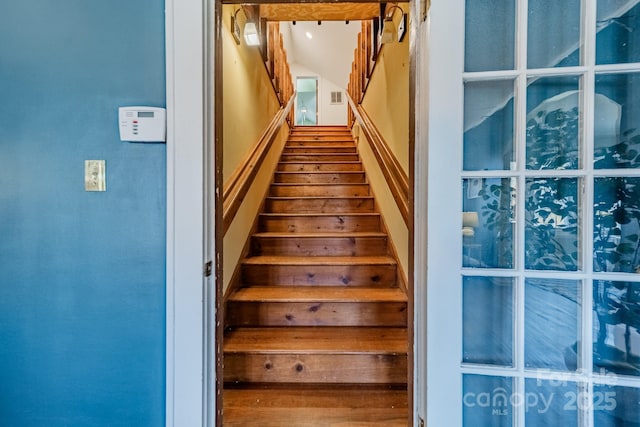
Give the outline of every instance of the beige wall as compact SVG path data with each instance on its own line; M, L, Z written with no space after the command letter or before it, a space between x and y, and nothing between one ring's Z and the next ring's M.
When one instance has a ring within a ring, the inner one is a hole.
M383 45L364 97L362 105L384 138L407 175L409 171L409 37L407 33L403 41ZM370 182L393 244L397 253L405 279L407 279L409 250L409 232L375 157L364 135L357 124L354 128L354 135L359 139L358 148ZM408 4L400 3L404 10L409 11ZM400 15L396 10L396 22L399 21Z
M407 277L409 257L409 231L400 212L381 170L366 138L360 130L358 125L355 125L353 131L354 135L358 140L358 150L366 171L368 180L385 223L389 236L398 256L398 260L401 266L405 282L407 281Z
M230 30L230 18L238 6L224 5L222 14L223 28L222 34L223 56L223 118L224 122L223 131L224 146L223 153L223 175L225 183L244 160L279 108L279 103L257 47L248 47L242 39L240 45L236 44ZM245 21L245 14L241 11L237 15L241 29Z
M409 38L408 27L404 39L401 43L397 42L383 45L364 97L362 105L386 141L407 174L409 170L409 64ZM408 3L399 3L403 10L408 11L409 7ZM400 13L396 9L394 16L399 23Z
M225 183L237 168L245 162L250 151L258 141L280 107L259 51L256 47L247 47L244 41L237 45L230 31L230 17L238 6L224 5L223 10L223 29L222 34L223 58L223 175ZM244 248L269 185L283 146L286 141L289 129L285 123L264 161L249 191L224 237L223 246L223 288L226 292ZM246 18L243 12L239 12L237 16L242 27Z
M242 254L242 251L246 243L259 210L262 205L263 200L268 190L283 147L287 140L289 129L285 122L279 134L254 181L254 185L250 189L227 232L224 237L223 248L223 288L225 293L230 283L236 266Z

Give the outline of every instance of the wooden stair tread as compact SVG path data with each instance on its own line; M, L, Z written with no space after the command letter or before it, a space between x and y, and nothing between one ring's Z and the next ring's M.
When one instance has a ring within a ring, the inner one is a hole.
M306 145L302 146L294 145L285 145L283 149L314 149L327 150L333 148L338 148L343 149L347 148L351 149L351 148L355 149L356 147L355 143L350 146L338 146L332 147L334 146L330 145L336 141L313 141L314 142L324 142L324 145ZM336 142L346 142L344 141L338 141ZM299 140L294 142L300 142Z
M240 288L230 296L230 301L287 302L407 302L407 295L399 288L368 288L338 287L326 288L328 287L295 287L291 286L269 287L261 287L252 287Z
M286 152L282 153L281 158L284 162L289 162L293 159L314 161L323 162L326 160L342 160L340 159L355 161L359 160L359 154L356 152L337 152L329 151L325 152L317 151L313 152Z
M337 133L330 134L326 133L327 134L317 135L315 136L311 134L292 134L288 136L287 142L307 141L310 142L338 142L347 141L355 144L355 140L353 136L349 134Z
M293 197L295 196L267 196L266 199L287 201L288 200L313 200L317 199L321 200L326 199L335 199L356 200L360 200L362 199L367 200L371 200L375 198L369 195L355 196L347 196L339 195L337 196L300 196Z
M344 127L320 127L313 129L295 127L290 130L290 135L297 135L301 134L303 135L307 134L311 135L326 134L343 134L352 135L350 127L342 126Z
M355 161L339 160L336 160L332 161L324 161L321 163L326 164L361 164L361 161ZM300 160L302 161L284 161L278 162L281 164L316 164L319 162L311 161L304 161Z
M325 125L297 125L292 128L292 132L308 132L329 131L350 131L349 127L345 125L338 125L329 124Z
M327 138L318 138L297 137L289 138L285 144L284 148L305 148L315 146L322 148L327 148L333 146L343 148L347 147L355 149L357 146L356 141L347 137L332 136Z
M297 233L287 232L258 232L253 234L254 237L263 238L280 238L284 239L307 238L348 238L377 237L387 237L387 234L383 232L373 232L375 231L363 232L358 231L350 232L337 232L330 231L326 232L301 232Z
M360 186L369 186L369 183L303 183L287 183L273 182L270 186L283 187L295 187L299 186L310 187L326 187L346 185L351 186L349 185ZM308 171L303 173L309 173Z
M224 345L224 353L243 352L281 354L296 353L331 354L335 353L346 354L407 354L407 328L353 327L338 327L324 326L322 327L266 327L240 328L228 331Z
M334 213L328 212L323 213L321 212L310 212L292 213L283 212L285 213L277 212L263 212L259 214L262 216L275 218L282 217L300 217L304 218L323 217L343 216L364 217L373 217L371 216L379 217L381 213L377 212L345 212L347 213L333 212Z
M285 143L284 150L289 149L304 149L315 148L325 150L332 148L337 148L341 150L345 149L345 148L357 151L357 145L354 140L350 140L345 138L336 138L332 139L290 139Z
M242 260L242 265L272 265L281 266L285 265L298 266L314 265L325 266L356 265L364 265L368 266L377 265L396 265L395 259L389 256L363 256L359 257L349 256L302 256L298 257L286 256L272 256L266 255L264 256L257 256L246 258Z
M295 407L291 408L261 408L250 410L243 408L230 408L224 410L224 427L231 427L357 427L407 427L408 423L408 410L404 408L390 408L356 409L344 408L318 409L303 407Z
M356 175L361 175L365 173L364 171L353 171L349 170L339 171L328 171L317 170L313 171L276 171L275 174L290 175L304 175L308 174L327 175L335 174Z

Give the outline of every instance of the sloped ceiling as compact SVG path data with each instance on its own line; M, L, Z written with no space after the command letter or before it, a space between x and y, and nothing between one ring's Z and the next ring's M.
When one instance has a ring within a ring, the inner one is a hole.
M347 24L343 21L322 21L322 25L318 25L317 21L297 21L295 26L290 22L280 22L280 29L283 36L289 62L299 64L325 78L340 87L346 87L354 58L354 53L357 43L357 35L361 30L361 21L351 21ZM313 38L308 38L306 33L310 34Z

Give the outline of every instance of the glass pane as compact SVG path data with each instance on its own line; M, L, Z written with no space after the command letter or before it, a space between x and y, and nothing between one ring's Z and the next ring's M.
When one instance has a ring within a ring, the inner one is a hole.
M640 73L626 73L622 74L596 75L595 94L594 146L594 167L598 169L609 168L640 168Z
M296 100L296 125L315 125L317 121L317 77L310 78L298 77L296 83L296 91L297 95Z
M594 179L594 271L603 272L619 272L636 273L640 272L640 177L605 177Z
M593 303L594 307L593 322L593 362L595 371L604 371L624 375L640 376L640 303L640 282L633 282L594 281L593 290Z
M575 169L579 167L579 136L581 109L580 104L579 77L571 76L569 77L550 77L529 79L527 92L526 141L526 151L527 169L537 170L546 169Z
M516 401L513 391L513 379L508 377L502 377L475 375L463 375L463 427L511 427L514 420L513 413L513 406L512 402Z
M640 388L635 388L618 386L602 385L594 385L594 392L593 400L594 412L594 427L640 427Z
M464 159L463 166L464 170L509 170L514 159L514 101L514 80L499 80L495 81L467 82L465 85L464 124Z
M542 68L564 66L574 66L579 65L580 57L580 16L580 0L528 0L528 45L527 49L528 63L528 68Z
M521 400L525 410L525 425L530 426L559 427L567 427L578 426L578 411L583 408L585 392L581 393L576 383L569 382L560 378L552 380L530 379L525 379L525 396Z
M495 365L512 366L513 362L513 329L514 317L513 310L514 278L484 277L464 277L463 282L463 362Z
M539 270L577 271L580 267L578 241L579 221L578 178L527 178L526 183L525 206L525 268Z
M514 69L515 35L515 0L488 0L482 1L466 0L465 35L465 71L471 72L497 70Z
M567 280L526 279L525 284L525 366L529 368L538 368L558 370L577 370L578 350L581 297L581 281Z
M632 0L597 0L597 15L596 64L603 64L640 62L640 5L638 1Z
M513 268L514 241L513 237L515 222L514 215L516 199L515 179L509 178L477 178L477 179L463 179L463 207L464 211L462 221L463 257L463 267L486 268Z

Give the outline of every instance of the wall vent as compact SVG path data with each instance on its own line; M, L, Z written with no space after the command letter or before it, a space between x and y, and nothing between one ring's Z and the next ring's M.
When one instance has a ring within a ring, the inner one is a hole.
M332 91L331 94L331 104L342 104L343 102L343 93L340 91Z

